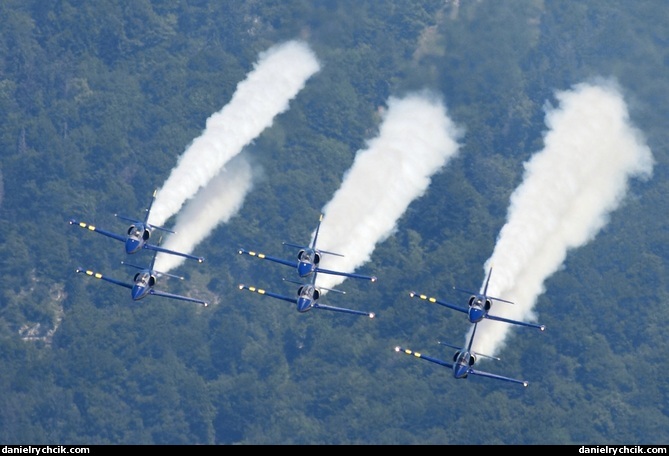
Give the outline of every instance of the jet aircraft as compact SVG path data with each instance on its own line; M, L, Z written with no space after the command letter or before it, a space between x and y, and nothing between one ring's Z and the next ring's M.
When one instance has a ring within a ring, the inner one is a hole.
M482 294L464 290L454 287L455 290L466 293L471 295L468 301L468 307L466 308L425 295L411 291L409 296L418 298L464 313L468 314L468 320L472 323L477 323L485 319L503 322L518 325L536 328L545 331L545 325L531 323L504 318L499 316L491 315L489 312L492 306L492 301L500 301L510 304L514 303L500 298L487 296L487 291L492 271L491 266L486 280L484 290Z
M296 297L285 296L252 286L241 284L238 286L240 290L246 290L297 304L297 312L304 313L313 309L327 310L358 315L367 316L371 318L375 317L374 313L327 305L319 303L318 301L322 294L322 290L326 290L343 294L346 292L338 290L315 286L316 273L313 274L311 282L306 284L286 279L283 280L300 285Z
M453 377L457 379L465 379L470 375L485 377L496 379L523 385L525 388L529 385L528 381L516 379L500 375L474 369L474 365L478 357L484 357L498 359L493 357L476 353L471 350L477 324L475 324L466 349L448 344L444 344L457 349L453 357L453 362L445 361L416 352L399 346L395 347L395 351L399 352L432 362L452 369Z
M115 214L119 218L131 223L125 236L101 229L89 224L72 219L69 222L70 225L75 225L88 230L98 233L125 243L125 250L127 254L133 254L145 249L184 257L190 259L194 259L201 263L204 261L204 258L164 248L148 242L154 230L159 230L164 232L175 233L174 231L162 227L149 224L148 222L150 211L156 196L157 191L155 189L151 202L146 210L146 214L143 221Z
M135 274L132 284L108 277L100 273L80 268L75 269L77 273L82 273L95 278L104 280L113 284L127 288L131 290L131 296L134 301L138 301L149 295L159 296L163 297L192 302L199 303L206 307L208 306L208 302L198 299L157 290L154 288L158 278L164 276L176 278L183 280L183 277L167 273L157 271L153 269L157 252L157 250L153 256L150 267L146 268L124 262L122 264L141 270Z
M377 280L377 276L370 276L325 269L319 267L321 257L326 254L344 257L341 254L322 250L316 248L316 244L321 223L323 219L323 214L321 214L314 238L310 246L305 246L288 242L283 242L283 245L294 247L298 249L297 260L293 261L275 257L243 249L238 250L238 254L244 254L266 260L275 262L296 268L300 278L304 278L317 273L336 275L367 280L374 282Z

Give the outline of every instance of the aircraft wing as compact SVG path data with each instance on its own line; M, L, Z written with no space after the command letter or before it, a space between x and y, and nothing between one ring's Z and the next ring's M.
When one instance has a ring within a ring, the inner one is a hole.
M336 275L348 277L352 278L356 278L365 280L369 280L376 283L377 277L375 276L370 276L352 273L348 273L320 268L316 267L316 272L324 274Z
M453 369L453 363L437 359L414 351L397 346L394 351L404 353L408 355L412 355L417 358L423 359L427 361L447 367Z
M297 304L298 299L295 297L290 297L278 294L261 289L253 286L249 286L242 284L238 286L241 291L245 289L249 291L258 293L259 294L268 296L286 301Z
M90 270L85 270L81 268L77 268L76 273L83 273L90 276L95 278L104 280L109 282L132 290L133 284L126 283L109 277L104 276L100 273L95 272Z
M296 268L298 265L298 261L291 261L275 257L270 256L260 253L252 251L248 251L244 249L239 249L238 252L240 254L247 254L247 255L270 261L275 262Z
M525 387L529 385L528 381L515 379L512 378L477 370L470 369L468 373L474 375L501 380L514 383L521 384Z
M208 302L198 299L170 293L157 290L152 288L149 292L152 295L158 296L175 299L185 301L193 302L203 304L204 308L208 306Z
M432 297L428 297L427 295L417 293L412 291L409 296L422 299L432 303L437 304L466 314L468 313L468 309L447 302L441 301L437 299Z
M375 318L375 314L371 312L360 311L351 309L332 306L316 303L313 308L332 311L367 316L371 318Z
M88 230L96 232L109 237L120 241L125 243L126 237L98 228L92 225L88 224L84 222L80 222L72 218L69 222L70 225L75 225Z
M196 260L200 263L204 262L204 258L172 250L157 246L157 245L145 243L144 248L146 249L169 254L180 256L187 258Z
M502 317L494 316L487 313L484 318L491 320L503 322L513 324L536 328L540 329L541 331L545 331L545 325L536 324L532 323L508 319Z

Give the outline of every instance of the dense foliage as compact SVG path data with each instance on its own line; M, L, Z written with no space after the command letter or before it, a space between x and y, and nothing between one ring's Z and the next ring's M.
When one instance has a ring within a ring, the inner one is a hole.
M3 0L0 4L0 265L0 441L7 444L664 444L669 441L669 340L663 315L669 297L668 166L669 79L669 9L664 1L593 0L588 2L395 0L373 1L148 1ZM645 135L656 161L652 181L633 182L625 202L594 241L570 254L563 269L550 278L536 308L547 333L516 330L504 352L503 370L532 380L527 390L485 379L454 380L446 369L397 356L391 349L401 343L436 352L435 338L464 333L463 317L411 301L406 294L412 287L443 294L453 283L476 285L505 218L510 195L522 178L522 163L542 147L545 103L554 93L596 76L615 77L624 89L634 123ZM216 303L208 308L158 300L133 304L125 292L75 275L78 266L119 270L119 249L107 238L73 230L67 222L71 216L122 230L113 213L138 214L212 114L225 105L263 50L295 37L307 40L324 66L272 126L248 148L256 164L266 170L238 214L197 247L209 260L203 265L185 264L179 271L189 278L174 291L207 293ZM379 319L338 318L321 311L300 315L289 307L237 291L239 281L280 284L280 274L272 266L236 255L239 245L279 252L281 241L307 240L322 208L341 184L342 177L378 126L377 110L389 97L425 87L442 93L452 118L467 129L462 150L398 222L397 232L377 247L367 269L380 277L377 284L345 282L350 307L376 309ZM307 209L314 223L292 223L291 215Z

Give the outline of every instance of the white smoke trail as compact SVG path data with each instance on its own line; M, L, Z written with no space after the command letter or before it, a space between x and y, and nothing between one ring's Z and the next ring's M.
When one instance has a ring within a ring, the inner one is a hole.
M166 248L182 252L192 252L195 246L208 236L219 224L228 222L242 207L245 197L252 187L252 168L244 155L239 155L233 159L203 188L190 200L178 214L174 228L175 234L170 234L162 245ZM192 261L180 256L158 253L153 267L158 271L167 272L180 265L185 261Z
M492 255L485 264L484 273L492 264L494 268L488 291L489 295L513 301L514 305L494 303L491 314L532 322L536 319L533 309L538 296L544 292L544 281L561 267L569 250L583 245L592 240L607 222L609 214L619 206L625 195L630 177L648 178L652 175L653 158L639 131L630 124L626 106L615 83L609 80L596 84L578 84L571 90L555 94L561 105L559 109L546 109L546 124L549 130L544 139L545 148L533 156L525 165L523 183L512 193L506 223L501 230ZM501 349L506 336L512 325L485 320L479 324L473 346L474 351L493 355Z
M321 68L314 54L305 43L298 41L290 41L271 48L261 53L253 71L249 73L248 78L238 84L237 89L230 102L220 111L212 115L206 122L206 127L201 136L197 137L180 158L176 166L157 194L150 216L150 224L162 226L170 217L178 212L186 200L194 196L196 192L214 177L225 164L264 130L271 125L275 116L288 109L290 100L304 87L306 80Z
M389 237L396 228L396 224L411 202L425 193L431 181L431 176L446 164L457 153L459 146L457 139L463 134L447 115L446 110L437 97L425 92L410 95L403 99L390 98L378 136L370 141L366 150L359 151L352 166L345 174L342 185L323 209L324 216L318 239L318 248L343 254L344 258L325 254L321 261L321 267L353 273L357 267L368 261L376 245ZM325 287L332 287L343 282L346 277L319 274L318 285Z

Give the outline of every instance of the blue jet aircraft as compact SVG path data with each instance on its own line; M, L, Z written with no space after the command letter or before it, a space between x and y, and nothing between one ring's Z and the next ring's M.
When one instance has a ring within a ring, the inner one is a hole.
M321 223L323 219L322 213L316 230L313 241L310 246L305 246L288 242L283 242L283 245L294 247L299 249L297 256L297 261L293 261L279 258L243 249L238 250L238 254L244 254L266 260L275 262L296 268L300 278L304 278L317 273L336 275L367 280L374 282L378 279L374 276L370 276L331 270L320 268L319 265L322 255L327 254L343 257L343 255L336 253L317 249L316 244Z
M452 369L454 379L465 379L470 375L485 377L496 379L523 385L525 388L530 384L526 381L474 369L473 367L478 357L484 357L498 359L489 356L476 353L471 350L472 345L477 325L475 324L466 349L448 344L444 344L457 349L453 357L453 362L445 361L416 352L399 346L395 347L395 351L416 357Z
M490 268L485 284L484 290L482 294L460 289L454 287L454 289L471 295L468 301L468 307L466 308L412 291L409 296L418 298L464 313L468 314L468 320L472 323L477 323L485 319L503 322L518 325L536 328L545 331L545 325L536 324L509 319L489 314L493 301L501 301L509 304L513 304L512 302L499 298L487 296L488 285L493 268Z
M320 287L315 286L316 273L313 274L311 283L305 284L285 279L283 280L298 284L299 286L296 297L285 296L252 286L241 284L238 286L240 290L246 290L290 302L296 304L298 312L304 313L313 309L327 310L358 315L367 316L370 318L376 317L374 313L327 305L317 302L321 296L321 290L325 290L345 294L343 291Z
M152 204L155 200L157 191L155 189L151 202L146 210L146 215L143 221L130 218L116 214L117 217L131 223L127 230L127 234L123 236L101 229L89 224L72 219L69 222L70 225L75 225L88 230L98 233L125 243L125 250L127 254L133 254L145 249L184 257L190 259L194 259L201 263L204 261L204 258L164 248L148 242L154 230L158 230L175 234L175 232L169 229L149 224L148 221Z
M123 262L121 263L140 270L135 275L132 283L122 281L111 278L99 273L81 268L76 269L76 273L83 273L89 276L99 279L130 289L133 301L138 301L149 295L159 296L163 297L192 302L199 303L205 307L209 306L207 301L157 290L153 287L156 285L158 277L166 276L176 278L183 280L183 277L157 271L153 269L157 252L155 251L150 267L146 268Z

